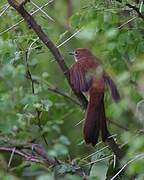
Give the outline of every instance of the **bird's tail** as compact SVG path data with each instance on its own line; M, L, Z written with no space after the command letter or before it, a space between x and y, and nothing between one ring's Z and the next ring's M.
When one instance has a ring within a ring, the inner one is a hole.
M101 131L102 142L103 141L104 141L108 138L109 134L107 127L106 120L104 104L104 93L102 92L95 92L95 90L90 92L90 97L88 106L87 110L86 115L84 126L84 138L86 143L89 144L93 144L91 145L95 146L98 140L100 131Z
M105 82L107 83L111 92L112 97L114 100L114 101L118 102L120 99L120 95L116 85L112 79L108 74L104 73L103 77Z

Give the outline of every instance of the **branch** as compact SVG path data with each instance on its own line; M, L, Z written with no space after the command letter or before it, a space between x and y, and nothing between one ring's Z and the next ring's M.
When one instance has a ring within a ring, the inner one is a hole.
M70 79L69 70L64 61L64 59L57 47L54 44L47 35L47 34L44 33L42 29L37 23L33 17L28 13L22 5L15 0L8 0L8 2L24 19L27 23L29 27L33 29L36 34L37 34L39 38L47 47L50 50L54 57L57 62L58 63L66 78L74 93L76 95L80 102L82 107L85 109L87 108L87 105L88 103L85 97L82 93L77 93L74 89L70 81ZM112 137L108 139L107 142L112 151L114 152L118 160L122 158L122 151L119 147L118 145Z
M47 82L40 78L36 79L32 78L32 74L31 76L27 73L29 75L26 75L26 78L30 79L34 83L38 84L43 83L48 86L47 90L63 97L68 100L81 107L81 106L80 102L75 99L68 94L59 89L55 86L48 84Z
M72 0L67 0L67 16L68 18L71 17L73 9L72 4Z
M107 119L109 123L110 123L126 131L128 131L130 130L126 127L110 119Z
M128 3L127 2L126 6L132 9L137 13L140 18L144 20L144 15L140 12L139 8L138 8L135 6Z
M16 149L14 153L24 158L25 160L34 162L39 163L40 163L42 162L38 159L32 156L31 157L23 152L19 150ZM9 147L0 147L0 151L2 151L13 152L13 148Z
M141 12L139 8L135 6L128 3L124 4L131 9L132 9L137 13L138 17L139 17L143 20L144 20L144 16ZM122 3L122 0L116 0L117 2Z
M50 91L59 95L60 95L69 100L75 104L80 106L81 104L73 98L69 96L68 95L57 88L48 87L48 91Z
M9 141L5 142L5 147L1 146L0 147L0 152L7 152L15 154L22 157L23 158L27 161L38 163L44 165L48 167L50 166L53 168L57 167L58 166L63 166L63 165L68 168L64 170L66 171L58 172L57 172L59 176L61 175L65 175L68 173L76 174L82 177L86 180L86 176L84 171L81 167L76 164L73 164L71 161L69 164L59 160L49 155L42 145L36 144L30 144L32 143L24 144L16 144L10 141L10 143L9 145Z
M121 149L120 149L118 144L117 144L112 136L111 136L107 138L106 143L107 145L108 143L108 145L113 152L116 156L116 160L118 160L122 159L123 155L123 153Z
M26 74L27 78L31 81L31 84L32 94L35 95L34 80L33 80L31 72L29 67L28 58L29 58L28 55L28 51L25 52L25 56L26 70ZM40 119L41 115L41 113L36 107L37 118L38 122L38 126L41 131L43 130L42 126L41 125L41 117ZM42 134L42 136L44 140L44 141L46 144L47 146L48 144L47 140L44 134Z

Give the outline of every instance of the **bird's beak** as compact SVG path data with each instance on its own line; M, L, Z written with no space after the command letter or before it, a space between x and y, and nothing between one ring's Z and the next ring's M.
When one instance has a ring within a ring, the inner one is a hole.
M69 55L74 55L74 52L69 52Z

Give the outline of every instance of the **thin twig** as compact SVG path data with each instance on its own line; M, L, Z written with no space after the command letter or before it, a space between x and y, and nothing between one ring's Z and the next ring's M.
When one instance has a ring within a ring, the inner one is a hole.
M30 2L37 8L40 9L41 12L49 19L54 22L56 21L51 17L42 9L35 3L31 0Z
M57 88L54 88L48 87L48 91L50 91L60 95L68 99L75 104L81 106L81 104L73 98L70 96L66 94Z
M23 19L20 20L20 21L10 27L5 30L1 32L0 31L0 35L1 35L9 31L17 26L25 20ZM47 6L55 0L51 0L49 1L45 4L37 9L33 12L30 14L33 15L34 15L45 7ZM32 11L32 9L30 10Z
M75 36L82 30L82 28L78 30L68 38L63 42L61 44L57 45L57 48L59 48L66 43Z
M25 160L39 163L41 163L43 162L39 159L33 156L34 157L30 156L32 157L29 156L25 153L19 150L15 149L15 154L19 154L18 155L23 157L24 159L25 157ZM4 151L13 152L13 149L15 148L4 147L0 147L0 151Z
M80 120L76 125L75 123L75 127L79 125L86 120L84 119Z
M39 39L40 38L36 38L30 45L27 52L27 57L29 60L31 52L33 48L32 47Z
M26 51L25 54L26 70L27 71L26 74L27 72L26 77L27 75L29 80L30 78L31 82L32 93L35 94L34 83L34 81L31 74L28 61L28 51Z
M132 18L122 24L117 28L120 29L129 23L137 18L137 16L136 16Z
M40 115L41 117L42 112L37 109L36 108L37 113L38 125L39 128L42 132L43 130L43 128L41 124L41 120ZM46 145L48 145L47 139L46 138L44 134L42 134L42 136Z
M115 170L116 164L116 155L114 155L113 158L113 167Z
M142 8L144 1L144 0L142 0L140 4L139 10L141 14L142 12Z
M25 20L21 19L20 21L10 27L5 30L1 32L0 31L0 36L9 31L17 26L22 22Z
M114 180L126 167L127 166L131 163L135 161L135 160L142 159L144 158L144 154L141 154L134 157L134 158L129 161L116 173L110 180Z
M98 159L94 161L90 162L84 165L88 166L86 165L91 165L96 163L102 161L111 157L113 157L113 154L110 155L99 159Z
M25 56L26 65L27 71L28 79L30 79L31 83L32 93L35 95L34 81L31 74L28 61L28 51L26 51ZM36 108L38 123L39 128L42 132L43 129L41 125L41 118L40 120L41 112L37 109ZM48 143L44 134L42 134L42 136L46 144L48 145Z
M8 4L5 8L0 14L0 17L9 9L10 5Z
M0 9L6 8L5 7L10 4L7 3L3 5L0 7Z
M114 125L126 131L128 131L130 130L126 127L110 119L108 119L108 123L109 122Z
M14 147L9 160L8 165L8 170L10 166L11 165L12 159L13 159L16 148Z
M81 159L80 161L82 161L89 158L90 157L97 154L105 149L106 149L110 146L106 146L93 153Z

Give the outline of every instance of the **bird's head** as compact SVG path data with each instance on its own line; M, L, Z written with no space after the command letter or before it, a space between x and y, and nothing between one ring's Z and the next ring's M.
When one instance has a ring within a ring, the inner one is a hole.
M74 52L69 53L69 54L74 56L76 61L83 60L85 59L93 56L90 50L86 48L78 48L74 50Z

